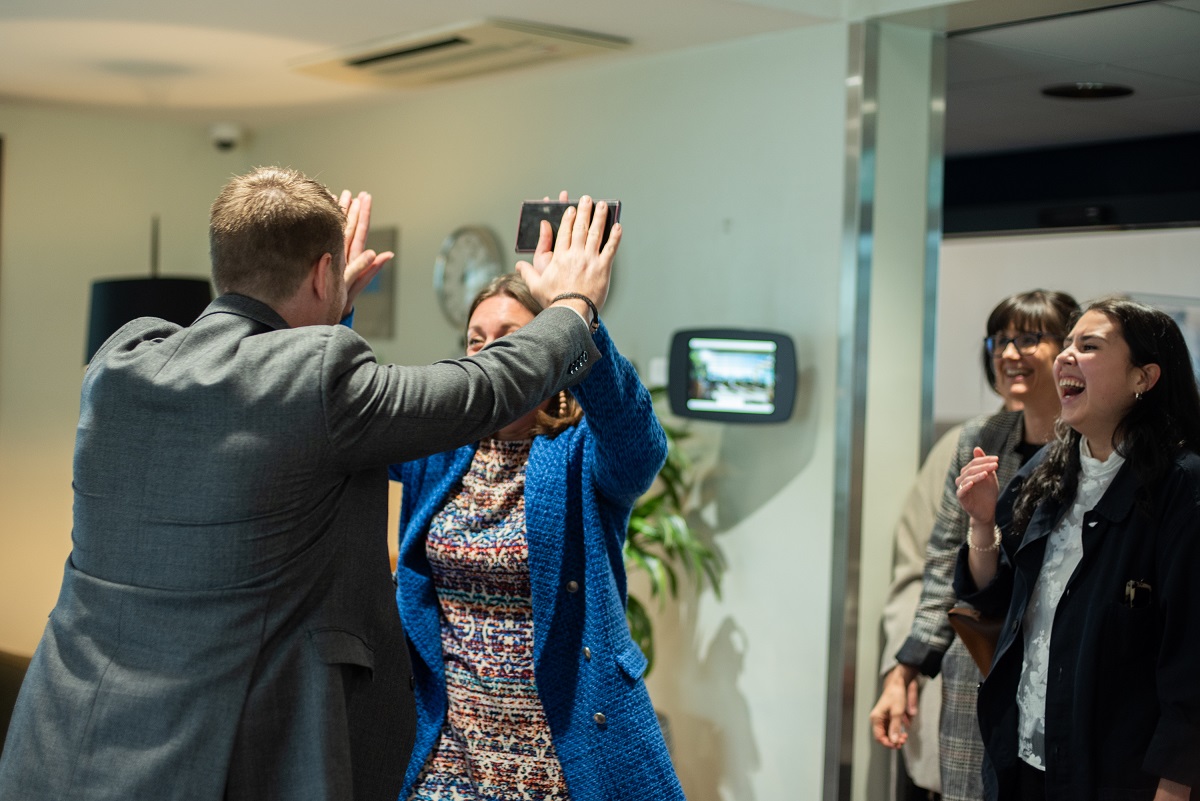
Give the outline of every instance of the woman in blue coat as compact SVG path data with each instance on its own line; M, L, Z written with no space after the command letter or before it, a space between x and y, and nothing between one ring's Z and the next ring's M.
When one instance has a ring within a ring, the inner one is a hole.
M641 676L647 662L630 636L624 613L626 592L622 547L632 506L652 483L666 456L666 440L647 394L631 364L618 353L602 324L593 336L603 357L583 382L477 444L392 467L391 476L403 484L397 601L412 653L418 711L417 735L401 799L567 799L582 801L684 798ZM541 309L517 275L496 278L473 302L467 332L468 356L529 322Z

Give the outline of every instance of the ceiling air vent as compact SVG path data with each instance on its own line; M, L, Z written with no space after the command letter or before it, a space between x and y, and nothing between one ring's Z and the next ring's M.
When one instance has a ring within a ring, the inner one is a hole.
M360 46L350 51L341 51L295 67L299 72L336 80L398 88L409 88L457 80L494 72L621 49L630 45L628 40L614 36L508 20L489 20L465 24L406 38Z

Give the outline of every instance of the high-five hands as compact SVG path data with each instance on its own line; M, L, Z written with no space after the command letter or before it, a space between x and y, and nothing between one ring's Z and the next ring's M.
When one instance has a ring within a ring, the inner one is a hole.
M621 224L615 224L604 247L599 247L609 210L603 201L596 204L586 195L580 199L577 210L573 207L566 210L554 243L549 222L542 222L538 244L532 262L519 262L517 268L536 299L547 307L556 297L565 293L579 293L590 299L598 311L603 307L609 288L612 264L621 236ZM366 248L371 212L371 195L365 192L354 195L345 189L337 200L346 215L344 243L345 251L345 282L348 298L342 316L349 314L357 297L365 287L394 256L392 252L377 253ZM573 307L588 319L591 312L582 300L558 301ZM566 191L560 193L560 200L567 201Z
M371 195L361 191L356 197L348 190L343 190L339 199L339 205L346 214L346 223L344 240L345 256L344 278L347 292L347 299L343 317L351 312L358 295L394 256L393 252L378 253L365 247L369 229L371 210Z
M532 261L533 267L540 274L549 264L553 256L553 228L548 221L541 221L539 231L539 238ZM569 202L569 195L567 189L559 192L558 201L564 203ZM551 198L544 196L543 201L548 202ZM518 264L518 271L521 265Z
M515 266L537 300L544 306L550 305L554 298L565 293L579 293L590 299L598 311L603 307L609 288L612 264L622 233L621 224L615 223L604 247L600 247L608 211L607 204L602 201L595 204L590 196L585 195L580 198L577 211L573 206L566 210L551 250L552 230L548 222L542 222L538 244L532 262L520 262ZM576 300L559 301L571 305L587 319L591 313L584 302ZM561 192L560 199L566 201L567 193Z

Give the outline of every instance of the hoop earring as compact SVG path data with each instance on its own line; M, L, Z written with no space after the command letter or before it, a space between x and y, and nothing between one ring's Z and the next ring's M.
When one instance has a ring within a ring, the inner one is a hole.
M1139 391L1135 393L1135 401L1140 401L1143 397L1143 393Z

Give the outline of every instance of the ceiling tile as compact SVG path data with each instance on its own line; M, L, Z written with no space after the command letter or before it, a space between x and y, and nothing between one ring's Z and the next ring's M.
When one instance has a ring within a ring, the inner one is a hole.
M1151 54L1194 52L1200 42L1200 15L1184 9L1156 3L1127 6L1084 14L1072 15L978 32L969 36L976 41L1080 61L1099 61L1121 63L1134 62Z

